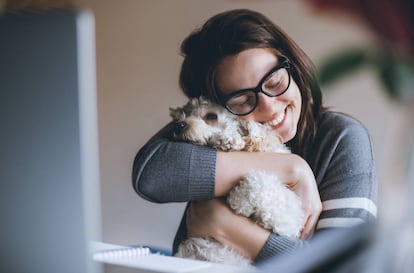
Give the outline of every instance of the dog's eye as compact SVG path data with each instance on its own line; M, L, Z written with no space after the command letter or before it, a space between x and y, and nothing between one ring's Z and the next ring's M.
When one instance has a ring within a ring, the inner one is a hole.
M217 120L217 114L215 113L207 113L204 118L209 121Z

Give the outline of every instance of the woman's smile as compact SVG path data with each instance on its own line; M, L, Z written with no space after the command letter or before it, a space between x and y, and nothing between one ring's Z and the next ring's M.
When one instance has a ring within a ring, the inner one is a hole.
M285 113L286 109L284 111L276 115L275 115L274 119L265 123L265 124L270 126L274 129L276 129L281 126L282 126L282 122L284 121L286 112Z

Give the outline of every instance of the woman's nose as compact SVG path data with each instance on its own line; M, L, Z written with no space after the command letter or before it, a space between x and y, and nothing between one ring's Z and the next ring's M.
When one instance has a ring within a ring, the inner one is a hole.
M277 98L273 97L270 97L264 94L260 93L258 95L258 103L257 108L255 112L258 114L264 115L268 114L269 115L273 114L276 106L277 106L276 103Z

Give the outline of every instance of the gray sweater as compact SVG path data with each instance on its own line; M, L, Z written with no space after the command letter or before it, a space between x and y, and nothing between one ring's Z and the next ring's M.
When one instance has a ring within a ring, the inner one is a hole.
M315 234L322 230L330 228L342 228L370 222L376 218L377 208L376 209L377 182L371 141L368 132L362 124L349 116L335 112L325 112L318 123L318 130L315 138L312 142L305 145L303 153L299 154L307 161L314 173L318 187L323 207L316 229ZM186 202L194 200L210 199L214 197L215 178L216 150L181 142L176 142L171 139L173 124L168 124L142 147L135 157L133 168L133 186L137 193L143 198L152 202L162 203L167 202ZM289 252L303 245L303 241L283 237L272 232L257 258L257 262L269 257ZM174 254L180 242L186 238L185 211L174 241L173 250Z

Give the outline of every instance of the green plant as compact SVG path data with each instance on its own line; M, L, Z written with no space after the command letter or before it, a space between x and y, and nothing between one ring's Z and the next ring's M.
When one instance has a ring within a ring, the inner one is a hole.
M326 86L334 83L342 78L363 68L372 69L377 76L379 81L383 86L387 96L392 99L397 101L406 100L414 100L414 63L413 59L405 55L393 52L387 52L373 48L349 48L341 51L325 59L319 66L319 79L321 84Z

